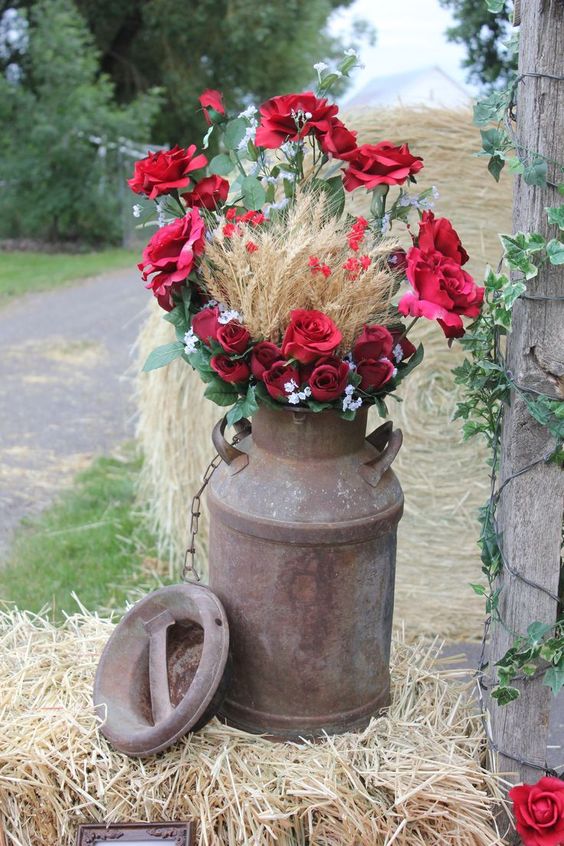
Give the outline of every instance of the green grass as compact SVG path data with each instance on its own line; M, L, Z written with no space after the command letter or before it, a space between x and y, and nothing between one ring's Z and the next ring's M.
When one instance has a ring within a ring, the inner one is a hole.
M139 258L137 252L119 248L96 252L77 254L54 254L22 251L8 252L0 252L0 307L14 297L30 292L49 290L89 276L93 276L110 270L124 268L129 266L134 267Z
M128 591L139 583L140 564L145 557L155 555L153 540L135 503L135 487L141 463L130 446L121 456L96 459L90 468L78 475L72 488L66 491L55 504L36 518L26 521L17 534L6 566L0 570L0 599L15 603L19 608L38 612L48 606L53 619L60 619L63 611L72 612L77 610L77 604L70 594L76 593L81 603L90 610L122 606Z

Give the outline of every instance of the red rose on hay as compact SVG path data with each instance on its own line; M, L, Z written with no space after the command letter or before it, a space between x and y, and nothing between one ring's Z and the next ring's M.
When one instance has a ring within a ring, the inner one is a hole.
M353 354L354 360L358 362L367 359L378 359L391 356L393 347L393 338L391 333L386 327L379 325L365 325L363 331L356 341L353 348Z
M189 207L202 207L208 210L212 211L225 202L229 192L229 182L225 179L217 175L214 175L204 178L197 183L193 190L181 196Z
M275 362L269 369L264 371L263 376L263 380L266 388L270 396L277 400L282 399L286 399L291 392L287 391L285 386L289 383L293 381L296 385L300 385L300 376L298 368L285 362Z
M313 132L319 139L329 132L333 120L339 108L324 98L317 98L311 91L300 94L289 94L272 98L260 106L260 124L256 133L255 142L257 146L269 149L277 149L287 141L298 141ZM339 143L345 143L340 127L335 127L334 133L339 134ZM335 137L334 144L338 143Z
M525 846L560 846L564 841L564 782L559 779L551 777L543 777L534 785L525 784L514 787L509 791L509 797L513 802L517 830L522 839Z
M222 98L222 94L218 90L212 89L207 89L198 98L200 103L203 108L204 117L208 125L213 124L208 110L210 108L221 115L225 115L225 109Z
M251 337L249 331L236 321L229 321L227 324L219 324L217 332L216 338L219 343L226 352L237 355L244 353L249 345Z
M283 355L281 349L274 343L267 341L263 341L256 344L253 348L251 355L251 370L254 377L258 380L263 381L264 372L270 368L273 364L283 359Z
M188 186L191 181L190 173L207 166L207 158L202 154L195 155L197 146L193 145L184 150L177 145L170 150L151 153L145 158L136 162L134 166L134 176L128 180L128 184L135 193L144 194L153 199L160 195Z
M287 358L294 358L304 364L312 362L323 356L332 354L341 342L342 338L341 332L330 318L321 312L314 310L296 309L291 312L291 319L285 333L282 345L282 351Z
M349 375L350 371L347 362L335 357L327 357L316 362L315 366L309 378L309 386L311 389L313 399L319 402L324 402L331 401L338 398L343 392L348 382Z
M421 157L414 156L410 153L407 143L397 147L387 140L375 145L365 144L357 148L345 157L348 164L343 176L345 190L352 191L360 187L371 190L379 185L401 185L411 176L417 173L424 166Z
M469 257L450 221L445 218L435 218L432 211L424 211L419 226L417 244L421 250L437 251L463 265L468 261Z
M219 354L211 357L210 364L214 371L225 381L231 383L237 383L244 382L250 377L250 370L248 365L243 359L234 359L222 354Z
M394 376L395 368L391 361L385 358L377 360L371 359L367 359L360 362L357 367L357 372L361 379L359 386L362 390L367 391L376 390L384 386Z
M169 312L173 307L172 292L186 280L193 268L195 258L203 253L205 245L204 222L197 209L192 209L185 216L157 230L145 248L139 268L142 272L142 277L145 282L150 274L156 274L146 287L151 288L161 307Z
M437 320L447 338L461 337L465 333L461 316L475 317L479 315L483 299L484 289L476 285L472 277L454 260L435 250L422 250L418 247L414 247L409 250L407 257L407 277L413 289L402 297L398 305L399 312L404 316L425 317L431 320Z

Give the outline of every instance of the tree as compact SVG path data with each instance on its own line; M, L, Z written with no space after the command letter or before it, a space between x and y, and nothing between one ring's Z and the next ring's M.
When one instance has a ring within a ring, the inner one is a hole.
M510 3L506 0L501 5L500 11L494 15L488 9L484 0L439 0L442 7L450 9L456 22L455 26L449 28L446 33L449 41L464 44L468 54L462 65L469 69L468 79L473 82L488 86L503 87L514 73L516 66L516 57L512 48L504 48L504 42L509 43L511 34L510 19Z
M124 176L119 157L120 139L147 141L158 103L154 92L136 98L126 107L115 105L113 85L108 76L100 74L99 56L87 27L71 0L40 0L32 9L29 23L17 54L7 51L0 58L18 70L0 77L0 184L0 233L10 237L26 236L59 240L118 241L121 235L120 205L118 187Z

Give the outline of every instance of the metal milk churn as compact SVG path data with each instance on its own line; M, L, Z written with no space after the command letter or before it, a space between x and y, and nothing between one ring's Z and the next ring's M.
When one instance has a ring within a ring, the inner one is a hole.
M391 466L403 439L388 421L366 438L367 409L363 409L349 422L332 410L317 412L261 407L252 420L252 432L235 446L224 440L225 421L220 421L214 432L214 443L223 460L211 480L208 497L210 513L209 569L211 587L225 608L229 622L233 665L232 680L220 714L231 726L281 739L294 739L362 729L390 701L389 659L393 609L397 526L403 510L403 493Z

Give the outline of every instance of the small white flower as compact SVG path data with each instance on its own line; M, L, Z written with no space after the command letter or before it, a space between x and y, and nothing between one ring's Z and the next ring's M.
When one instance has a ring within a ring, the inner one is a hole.
M389 212L388 212L386 213L385 213L382 219L381 226L381 232L382 234L386 234L390 229L390 219L391 217Z
M350 384L345 387L345 394L349 397L353 394L355 389L354 385Z
M432 189L432 191L431 192L434 199L438 199L440 195L440 194L437 188L433 184Z
M298 394L299 399L303 401L307 399L311 394L311 390L309 387L305 387L303 391L299 391Z
M403 351L400 343L397 343L393 349L393 355L396 362L396 363L400 363L402 361L403 357Z
M305 387L303 393L304 393L306 398L310 397L312 392L310 387Z
M218 306L218 301L214 299L210 299L203 307L202 305L202 310L215 307L217 304Z
M358 53L354 48L350 48L344 51L344 56L353 56L358 59L359 55Z
M294 379L291 379L291 380L284 384L284 389L287 394L291 394L299 387L297 383L296 383Z
M351 402L351 398L348 394L342 401L342 410L344 411L348 410L349 407Z
M142 206L138 204L134 204L132 208L132 213L135 218L139 218L142 212Z
M312 117L313 116L311 112L305 112L304 115L307 120L310 120Z
M165 201L160 199L160 198L155 201L156 202L157 212L158 225L161 229L166 223L165 208Z
M402 207L407 207L413 204L413 200L406 191L405 193L404 193L400 196L399 201L399 205Z
M292 393L288 398L288 402L293 405L295 405L299 404L300 400L299 394L297 393Z
M246 130L245 134L238 146L238 150L243 150L247 148L249 141L254 141L256 133L256 125L254 126L249 126Z
M356 363L351 360L347 360L347 364L349 368L350 371L356 371L357 367Z
M355 401L351 401L349 406L351 410L355 411L362 406L363 402L362 398L358 397Z
M328 69L329 66L325 63L323 62L319 62L313 65L314 70L316 70L319 75L324 71Z
M199 343L199 340L192 329L189 329L186 333L183 340L185 347L185 352L189 354L195 352Z
M244 118L250 120L252 120L257 113L257 108L251 104L237 116L240 118Z

